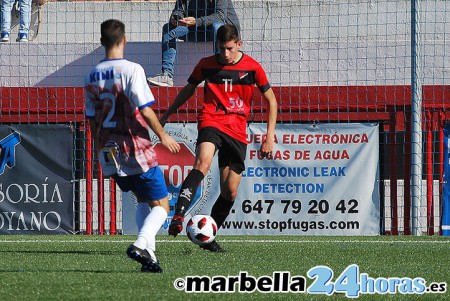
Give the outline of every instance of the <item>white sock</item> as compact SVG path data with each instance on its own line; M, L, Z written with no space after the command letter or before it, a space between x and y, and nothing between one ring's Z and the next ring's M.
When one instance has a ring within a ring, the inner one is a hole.
M136 243L142 244L145 240L147 244L144 248L148 250L150 254L154 257L154 253L156 248L155 244L156 240L156 235L159 230L166 220L167 216L166 210L161 206L156 206L152 208L152 209L149 215L145 219L142 227L139 232L137 241L135 243L136 247L141 248ZM155 260L157 258L152 258Z
M136 212L135 216L138 229L138 231L140 231L143 225L146 218L150 213L150 206L145 202L139 202L138 204L137 202Z
M138 232L140 232L145 220L150 213L150 206L145 202L138 202L137 204L135 217L137 226L138 228ZM145 237L143 236L142 236L137 238L137 239L133 244L137 247L141 249L146 249L147 245L147 241Z

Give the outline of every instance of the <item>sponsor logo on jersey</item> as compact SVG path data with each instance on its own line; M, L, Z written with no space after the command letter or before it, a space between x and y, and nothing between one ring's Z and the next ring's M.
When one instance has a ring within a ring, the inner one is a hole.
M239 78L242 79L246 77L247 75L248 77L248 73L246 72L239 72Z

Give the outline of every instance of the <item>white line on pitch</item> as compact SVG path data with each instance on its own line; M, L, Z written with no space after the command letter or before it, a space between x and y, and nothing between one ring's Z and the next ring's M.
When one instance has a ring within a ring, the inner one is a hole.
M357 243L355 244L364 243L377 243L388 244L399 243L422 244L449 244L450 240L438 241L439 240L421 241L412 241L393 240L389 241L379 240L272 240L268 239L254 240L226 239L221 239L221 242L230 243ZM129 243L135 241L131 239L127 240L98 240L92 239L70 240L56 240L46 239L44 240L34 239L32 240L0 240L0 244L3 243L40 243L38 242L47 243ZM160 240L156 239L158 243L191 243L187 240L165 240L167 239Z

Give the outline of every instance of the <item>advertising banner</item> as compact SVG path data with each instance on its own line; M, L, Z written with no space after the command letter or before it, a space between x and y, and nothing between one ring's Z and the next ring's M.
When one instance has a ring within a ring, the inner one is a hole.
M271 159L263 158L258 153L266 126L255 124L248 129L248 142L246 169L243 175L237 201L233 208L233 212L224 224L221 233L226 234L278 235L283 234L298 235L379 235L379 141L378 126L373 124L325 124L303 125L278 125L276 132L276 149Z
M450 236L450 154L450 138L449 140L450 132L450 125L447 125L444 129L444 165L443 188L442 211L442 236Z
M0 234L58 234L69 233L73 231L73 201L72 174L72 159L73 155L72 128L66 125L45 125L0 126Z
M231 213L220 230L220 234L229 235L379 235L379 130L377 124L321 124L307 125L299 124L277 125L275 151L271 158L264 158L258 153L266 131L266 124L251 124L247 130L249 143L247 149L246 168L243 174L236 202ZM196 124L176 125L167 123L166 130L182 144L182 154L173 155L162 149L157 140L154 141L169 190L169 196L171 208L169 219L160 233L165 233L174 208L182 181L193 167L196 136ZM186 222L192 216L199 213L210 214L210 210L219 193L219 170L215 159L214 164L199 188L197 195L186 216Z

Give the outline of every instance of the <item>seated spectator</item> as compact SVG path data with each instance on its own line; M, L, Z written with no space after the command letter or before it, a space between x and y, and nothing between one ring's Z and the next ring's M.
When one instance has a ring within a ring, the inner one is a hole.
M16 41L21 42L28 42L29 29L31 20L31 10L32 0L18 0L20 16L19 31L18 36ZM15 1L16 0L2 0L1 11L1 31L0 42L9 42L11 33L11 14Z
M214 52L218 54L218 51L215 39L218 28L225 24L234 24L238 29L240 28L239 21L231 0L177 0L171 15L169 22L164 25L162 31L162 73L158 74L154 77L147 78L149 85L173 87L174 64L177 52L176 45L177 39L196 42L207 41L213 41Z

